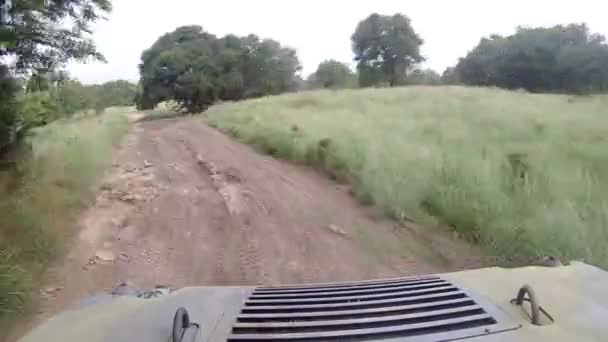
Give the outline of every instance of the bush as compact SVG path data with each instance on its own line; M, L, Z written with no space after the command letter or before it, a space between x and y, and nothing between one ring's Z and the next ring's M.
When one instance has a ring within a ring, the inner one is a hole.
M20 100L20 113L24 123L25 127L30 128L42 126L54 121L60 117L56 103L47 90L43 92L29 93L24 95Z

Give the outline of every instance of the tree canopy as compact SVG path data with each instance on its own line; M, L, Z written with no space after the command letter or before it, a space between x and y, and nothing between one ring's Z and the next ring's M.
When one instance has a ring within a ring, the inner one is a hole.
M100 109L118 106L130 106L134 104L137 92L137 85L125 80L114 80L116 81L111 81L98 85L92 86L94 90L96 99L95 98L96 103L95 108Z
M72 78L64 71L33 74L26 83L26 93L18 97L22 122L25 128L34 127L47 124L61 117L68 117L76 113L94 109L98 114L106 108L114 106L129 106L134 104L137 88L135 84L122 80L112 81L101 84L85 85L77 80Z
M407 74L406 79L406 84L411 85L437 85L441 84L441 77L436 71L426 68L428 69L417 69L413 70Z
M103 61L103 57L97 50L88 35L91 31L89 25L111 10L110 0L50 0L46 1L12 0L3 6L0 27L0 149L13 142L20 131L22 119L17 99L20 88L15 78L17 74L25 74L50 71L59 68L71 59L82 60L91 57ZM43 87L46 85L38 84L37 86Z
M420 47L424 42L414 30L408 17L401 14L390 16L381 15L374 13L359 23L351 38L355 59L358 63L357 67L359 74L360 86L376 85L383 82L388 82L390 86L395 86L403 83L406 73L411 67L425 60L420 53Z
M505 37L497 35L482 39L476 47L457 63L455 70L456 77L466 84L486 86L492 85L512 89L522 88L533 92L554 91L577 93L588 93L608 90L608 47L603 36L591 33L585 24L572 24L565 26L560 25L549 28L519 28L515 34Z
M320 63L315 73L311 77L310 79L313 84L313 87L332 88L350 88L356 86L356 76L346 64L333 60L328 60Z
M15 141L15 136L18 131L18 117L15 113L17 105L16 94L18 90L18 85L14 78L11 77L9 69L4 65L0 65L0 151L8 144Z
M111 4L109 0L53 0L47 1L11 0L4 17L4 21L0 27L0 56L12 56L16 58L15 67L18 71L41 70L51 70L71 59L84 59L92 57L103 61L103 56L97 51L92 41L85 35L91 33L90 24L100 18L103 13L111 11Z
M138 108L148 109L163 101L174 99L185 112L200 112L218 100L235 100L272 94L277 94L291 89L296 81L295 75L301 68L294 49L287 48L272 39L261 39L253 34L243 37L228 35L222 38L206 32L199 26L183 26L159 38L150 48L143 52L140 67L140 91L137 97Z

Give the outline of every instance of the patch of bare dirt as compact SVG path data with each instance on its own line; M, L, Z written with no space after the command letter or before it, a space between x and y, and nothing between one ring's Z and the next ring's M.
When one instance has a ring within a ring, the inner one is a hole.
M117 283L127 281L145 288L161 284L175 288L191 285L243 285L338 281L442 272L470 266L460 262L465 246L440 234L430 234L414 226L406 228L373 214L370 209L360 206L349 194L347 187L338 185L312 170L257 154L250 148L234 141L195 118L136 122L115 157L113 166L100 188L95 205L84 212L80 221L81 230L65 260L54 268L39 321L67 308L92 295L109 290Z

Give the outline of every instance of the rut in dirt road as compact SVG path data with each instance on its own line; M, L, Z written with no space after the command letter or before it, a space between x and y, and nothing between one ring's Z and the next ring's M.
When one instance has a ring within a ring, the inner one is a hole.
M82 215L80 233L63 263L52 269L52 284L60 289L44 303L43 316L50 316L89 296L108 290L118 282L129 281L141 287L152 287L160 284L176 288L195 285L241 285L339 281L440 272L462 266L448 263L466 248L444 237L429 234L419 229L406 229L360 206L350 195L347 187L335 184L313 170L263 156L204 124L199 117L152 121L135 124L116 155L113 166L102 185L95 204ZM439 266L436 260L449 261Z

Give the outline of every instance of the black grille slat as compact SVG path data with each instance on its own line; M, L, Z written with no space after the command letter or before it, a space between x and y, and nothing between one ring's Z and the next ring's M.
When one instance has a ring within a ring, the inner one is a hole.
M380 317L390 315L424 312L475 305L475 302L468 298L462 298L460 299L447 300L436 303L429 303L414 305L396 306L392 306L368 309L318 312L288 313L254 314L240 314L236 322L284 322L307 321L333 320L350 318L369 317Z
M480 314L463 318L455 318L438 321L386 327L350 330L328 331L321 333L314 332L277 334L233 334L229 336L228 341L233 342L256 341L306 341L347 340L358 340L371 337L375 338L404 337L468 328L487 325L495 323L491 316L484 314Z
M276 333L307 332L337 330L349 330L398 325L430 322L474 315L485 314L482 308L473 306L473 307L440 310L423 314L414 314L396 315L372 318L364 317L366 318L313 322L308 321L302 322L274 322L252 323L236 323L233 327L233 333Z
M229 342L278 341L361 341L399 338L405 338L409 341L450 340L482 335L516 328L516 325L509 326L499 319L507 317L499 310L480 298L474 298L449 281L436 276L430 276L347 283L299 285L257 288L253 290L245 302L232 327L232 334L228 337Z
M249 298L254 299L279 299L302 298L313 298L336 297L342 297L360 294L388 293L406 290L417 290L430 289L444 286L450 284L444 281L435 281L431 283L412 285L404 285L400 284L379 288L360 288L345 290L338 290L313 292L305 291L290 293L274 293L268 294L266 293L260 294L255 293Z
M392 305L406 305L421 304L446 300L462 298L466 297L465 292L456 292L445 294L445 293L422 296L417 297L379 300L371 302L355 302L336 304L320 304L298 305L270 306L258 306L244 307L241 313L256 313L271 312L278 313L301 312L327 311L338 310L346 310L372 308L385 307Z
M332 304L369 301L387 299L392 299L405 298L428 295L453 292L457 292L458 289L449 285L445 285L441 287L430 289L407 291L402 291L394 293L367 294L363 295L332 298L307 298L285 299L258 299L252 298L245 303L246 306L290 305L309 304Z

